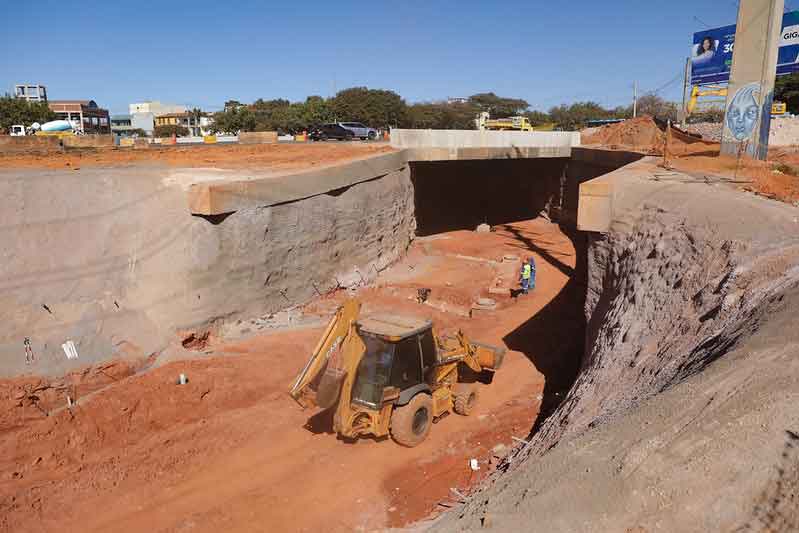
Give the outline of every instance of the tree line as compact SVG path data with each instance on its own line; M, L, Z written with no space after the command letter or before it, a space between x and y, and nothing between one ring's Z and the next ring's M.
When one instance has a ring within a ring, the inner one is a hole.
M589 120L606 119L624 119L632 116L632 106L606 108L592 100L553 107L548 111L531 110L528 102L523 99L499 96L491 92L476 94L457 102L422 102L409 104L398 94L389 90L354 87L340 91L333 97L310 96L300 102L291 102L286 99L258 100L247 105L231 99L227 101L223 111L213 114L214 122L211 129L219 133L234 133L240 131L276 131L288 133L297 133L325 123L340 121L361 122L371 127L383 129L394 127L421 129L475 129L475 118L482 112L488 112L493 119L523 115L535 126L545 129L572 130L582 128ZM44 103L30 103L7 95L0 98L0 129L7 131L13 123L29 125L33 122L46 122L55 116ZM664 120L677 121L678 105L654 95L640 97L638 104L638 113L651 115ZM174 131L176 135L187 134L182 131Z
M499 96L492 92L476 94L458 102L424 102L408 104L399 94L389 90L355 87L340 91L333 97L309 96L304 102L291 102L285 99L257 100L249 105L233 100L225 102L225 110L214 114L214 129L219 132L258 131L301 132L323 123L346 121L361 122L371 127L385 129L392 127L419 129L474 129L477 116L482 112L488 112L492 118L504 118L512 116L526 116L532 125L547 129L571 130L583 128L588 120L629 118L633 115L632 105L608 109L595 102L588 101L552 107L548 112L530 109L529 103L524 99ZM663 120L677 121L678 106L655 95L648 95L638 99L638 114L649 114Z
M46 102L29 102L26 100L16 98L8 94L0 97L0 132L9 132L12 125L23 125L27 127L31 126L35 122L44 123L55 119L55 113L51 111Z

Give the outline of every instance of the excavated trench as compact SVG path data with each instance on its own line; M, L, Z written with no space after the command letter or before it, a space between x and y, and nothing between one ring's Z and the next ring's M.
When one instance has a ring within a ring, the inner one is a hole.
M587 324L584 309L588 291L588 265L589 234L576 229L579 184L641 158L638 154L576 149L573 158L415 162L410 165L413 188L417 235L424 236L455 230L473 230L480 224L507 229L510 222L531 219L542 216L558 222L564 235L570 239L576 255L574 267L547 250L546 243L538 242L534 237L517 235L525 251L533 252L540 258L567 276L569 280L555 298L503 339L508 348L523 353L546 378L540 409L531 431L534 435L566 397L576 380L585 354ZM580 333L566 336L552 336L552 327ZM568 328L561 326L568 321Z
M187 226L169 241L168 254L153 249L143 263L128 263L127 255L141 245L125 232L121 222L131 218L131 208L119 198L121 210L98 215L102 227L118 227L122 237L112 234L88 253L103 257L114 251L121 259L105 282L108 301L92 302L84 294L100 294L94 285L78 286L56 278L50 284L61 292L80 296L71 311L90 332L70 331L71 338L96 335L98 320L77 305L87 302L96 307L136 311L143 332L160 319L183 313L180 324L202 323L210 307L231 317L304 302L331 288L371 279L404 253L414 231L420 236L546 216L560 223L577 251L576 266L571 268L530 237L523 244L552 266L569 275L570 281L552 301L503 339L510 349L525 353L546 379L540 414L529 434L530 444L517 449L493 476L494 485L486 485L456 514L446 515L433 526L448 531L494 527L500 530L524 530L535 515L541 530L592 530L575 526L568 517L593 523L591 502L613 497L625 501L621 489L605 491L628 466L614 463L631 445L621 442L614 453L595 456L583 451L580 476L568 470L572 448L593 431L610 426L609 442L625 433L613 424L654 397L670 398L677 389L749 343L773 314L784 313L799 278L799 238L796 231L796 213L760 200L743 202L741 193L698 186L674 186L659 198L654 191L616 217L605 234L576 231L578 184L641 158L576 148L571 159L416 162L385 176L338 191L282 205L241 210L215 226L202 219L185 220L184 196L172 188L151 198L150 193L161 179L138 177L143 203L134 207L145 229L155 208ZM537 337L566 320L585 333L542 348ZM166 272L172 277L169 298L158 313L140 311L130 303L151 302ZM584 511L574 513L562 505L573 491L590 486ZM670 399L669 414L686 410L700 393ZM94 219L75 218L62 223L65 232L97 225ZM592 482L589 471L603 469L607 464L618 476ZM594 530L623 530L638 524L597 522ZM713 398L734 395L719 384ZM241 303L244 294L259 294L259 301ZM37 242L38 226L25 226ZM48 304L58 313L66 313L63 305ZM129 181L119 177L119 187L132 187ZM38 309L42 300L36 295L31 304ZM781 369L796 370L786 362Z

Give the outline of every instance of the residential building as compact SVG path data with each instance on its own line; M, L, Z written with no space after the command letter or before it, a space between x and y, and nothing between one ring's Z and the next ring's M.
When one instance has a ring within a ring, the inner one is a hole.
M208 116L206 113L201 113L200 117L195 117L191 112L185 112L181 113L171 113L155 116L155 127L172 125L177 126L182 126L187 128L190 136L198 136L210 134L210 127L213 122L213 118Z
M47 102L47 96L46 87L42 85L18 84L20 85L15 85L15 89L14 94L15 98L27 100L29 102Z
M151 113L155 116L163 115L173 113L183 113L187 111L187 106L175 104L163 104L158 101L145 101L143 102L129 104L129 113L132 115L138 113Z
M131 126L136 129L144 130L147 135L152 136L154 131L155 119L153 112L138 112L130 114L131 122Z
M109 112L105 109L101 108L92 100L50 100L48 103L49 108L56 114L58 119L70 121L75 129L87 133L111 133Z
M132 134L131 132L136 129L132 124L131 115L116 115L110 117L111 129L112 133L119 136L128 136Z
M467 97L448 97L447 99L447 103L451 105L452 104L464 104L469 102L469 98Z

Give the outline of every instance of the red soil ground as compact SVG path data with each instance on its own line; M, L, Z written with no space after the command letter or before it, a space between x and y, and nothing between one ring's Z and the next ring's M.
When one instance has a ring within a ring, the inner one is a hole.
M511 348L493 383L482 387L477 412L468 418L452 414L435 424L427 441L414 449L402 448L389 439L346 442L331 434L328 417L301 410L288 396L286 391L316 342L322 328L284 330L210 345L211 356L174 362L133 374L137 367L121 364L106 366L51 382L31 378L0 381L0 531L120 532L163 531L347 531L404 525L440 510L454 498L451 487L464 492L490 471L496 444L513 445L512 436L526 437L542 404L563 392L562 371L573 372L583 333L581 323L581 290L575 276L575 250L572 241L547 221L537 220L509 225L494 233L455 232L415 242L406 258L384 274L376 286L359 291L366 312L387 311L431 317L442 331L460 328L475 339ZM486 293L495 272L488 263L453 256L459 254L496 260L509 253L537 258L539 283L534 293L516 300L500 297L498 310L469 320L408 299L419 287L431 288L431 302L467 302ZM345 295L336 293L307 305L306 314L327 312L335 308ZM63 408L67 389L80 400L71 410ZM468 466L469 458L479 459L481 469L474 473ZM188 375L188 385L175 385L180 372Z
M668 150L668 166L684 172L725 178L746 190L774 199L790 203L799 201L799 155L795 149L771 150L767 163L744 156L740 157L720 155L720 144L696 139L673 128ZM588 134L583 136L582 143L587 146L593 145L613 149L622 149L662 156L665 148L666 135L650 117L644 116L622 122L590 130Z
M293 169L325 165L392 151L391 147L384 143L361 143L325 142L321 143L271 144L245 145L231 144L154 147L146 149L120 148L86 149L47 154L0 154L0 168L51 168L56 169L90 167L115 167L135 164L162 165L177 167L251 168Z

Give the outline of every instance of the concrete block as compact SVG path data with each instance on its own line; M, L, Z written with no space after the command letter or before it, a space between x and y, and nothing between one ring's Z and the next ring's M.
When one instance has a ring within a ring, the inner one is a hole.
M269 144L278 142L278 135L276 131L266 131L262 132L240 132L238 136L240 144Z
M62 147L60 138L56 136L30 136L16 137L0 135L0 153L45 153L61 151Z
M191 185L187 192L187 199L190 211L194 214L203 215L214 215L233 212L246 207L263 207L309 197L348 187L361 182L377 178L406 167L404 156L400 151L354 161L333 167L277 176L269 174L260 179L256 176L247 176L248 179L233 181L229 179L229 173L219 172L217 180L213 181L213 174L202 178L208 182Z

